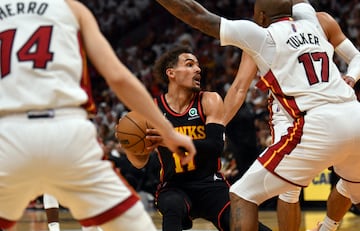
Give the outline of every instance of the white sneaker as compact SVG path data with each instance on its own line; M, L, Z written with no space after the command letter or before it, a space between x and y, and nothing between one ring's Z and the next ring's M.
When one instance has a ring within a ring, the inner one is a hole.
M60 231L60 227L58 222L51 222L53 223L49 223L48 226L49 230L52 231Z

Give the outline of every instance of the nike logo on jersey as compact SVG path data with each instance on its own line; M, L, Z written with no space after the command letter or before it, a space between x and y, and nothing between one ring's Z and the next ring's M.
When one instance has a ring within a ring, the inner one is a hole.
M213 177L214 181L220 180L220 181L224 180L222 178L217 176L216 173L215 173Z

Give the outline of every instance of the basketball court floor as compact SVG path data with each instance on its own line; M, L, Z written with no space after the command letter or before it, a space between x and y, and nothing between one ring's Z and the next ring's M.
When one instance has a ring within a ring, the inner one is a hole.
M22 218L11 231L47 231L46 215L43 209L27 209ZM308 210L308 209L302 212L302 220L301 231L312 228L322 219L325 214L325 210ZM80 225L72 217L68 210L62 209L60 212L60 225L62 231L81 231ZM344 231L360 231L360 217L348 211L342 223L339 230ZM274 230L277 231L277 223L276 212L273 210L267 210L259 212L259 220ZM194 223L192 231L207 231L216 230L212 224L202 219L196 219ZM149 211L158 229L161 230L161 216L155 211Z

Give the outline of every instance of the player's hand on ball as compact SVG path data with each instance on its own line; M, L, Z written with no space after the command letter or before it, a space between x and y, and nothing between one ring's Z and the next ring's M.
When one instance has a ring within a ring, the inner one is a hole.
M115 128L115 134L121 145L129 154L128 156L139 160L138 155L148 155L156 147L160 145L165 146L180 157L181 164L185 165L192 161L196 151L192 139L188 136L179 133L173 129L166 129L160 133L156 129L152 130L153 126L141 115L135 111L131 111L121 118L119 120ZM152 133L148 139L147 131L149 128Z
M152 145L151 141L146 139L146 129L151 127L151 126L144 117L140 114L134 111L131 111L125 115L120 119L115 127L115 135L122 147L129 152L138 155L140 154L145 155L149 154L153 149L146 148Z
M148 145L148 149L152 149L152 150L158 147L159 146L167 146L164 140L156 129L152 128L148 128L147 130L146 128L146 139L152 142L153 145L149 146ZM175 153L180 156L181 164L184 165L185 165L191 161L192 161L193 157L194 157L195 153L191 153L191 152L187 150L193 150L191 149L192 148L188 149L184 146L185 147L176 147L175 152ZM192 141L189 136L185 136L185 138L188 138ZM181 136L184 136L179 133L175 132L176 133ZM169 146L168 148L174 152Z
M165 142L164 144L163 139L159 133L155 128L148 128L150 129L146 129L146 139L150 141L151 141L152 145L148 146L147 149L149 150L153 150L159 146L165 146Z

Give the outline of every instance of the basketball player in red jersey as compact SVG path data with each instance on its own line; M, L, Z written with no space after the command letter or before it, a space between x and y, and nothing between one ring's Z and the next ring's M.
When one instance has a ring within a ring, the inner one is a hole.
M118 59L115 53L100 31L93 15L81 2L70 0L51 0L46 1L32 0L0 0L1 17L0 32L1 47L0 90L0 180L1 184L0 197L0 228L6 229L11 227L22 215L29 202L38 196L48 193L56 197L60 203L69 208L73 216L84 226L98 225L105 231L124 230L143 231L156 230L151 218L147 213L137 195L117 175L113 170L110 163L102 160L103 152L97 140L95 126L88 120L86 110L82 107L89 98L82 86L82 79L86 74L86 57L90 60L94 66L105 79L120 100L131 109L145 115L150 123L161 132L168 147L180 157L182 164L188 163L195 156L195 148L190 138L175 132L172 125L163 116L142 84ZM186 157L183 148L189 153Z

